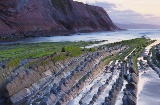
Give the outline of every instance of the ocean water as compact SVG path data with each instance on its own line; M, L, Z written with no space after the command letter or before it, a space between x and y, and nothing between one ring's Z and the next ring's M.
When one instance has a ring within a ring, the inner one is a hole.
M12 42L3 42L4 44L9 43L29 43L46 42L57 42L72 41L70 42L79 41L95 41L108 40L108 44L109 43L125 40L136 38L142 37L143 36L155 39L160 39L160 29L130 29L126 31L104 32L100 32L86 33L80 33L67 36L59 36L47 37L43 37L29 38L16 41Z

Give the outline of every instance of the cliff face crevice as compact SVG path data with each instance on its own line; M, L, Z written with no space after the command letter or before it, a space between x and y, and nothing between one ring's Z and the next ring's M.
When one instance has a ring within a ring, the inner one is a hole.
M119 30L119 29L112 21L109 17L105 10L103 8L86 4L85 4L71 0L1 0L0 3L0 36L1 38L5 38L9 37L10 38L14 37L16 38L20 37L33 36L42 36L44 35L39 35L39 31L40 32L45 35L55 35L55 32L62 31L67 32L67 31L71 32L92 31L106 31Z

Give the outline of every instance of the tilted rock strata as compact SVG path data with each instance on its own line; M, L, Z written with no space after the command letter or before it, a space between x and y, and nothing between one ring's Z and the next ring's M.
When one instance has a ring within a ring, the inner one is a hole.
M9 96L5 98L8 99L8 103L10 100L12 103L21 105L26 104L35 104L39 103L43 104L44 103L49 105L49 103L53 103L57 104L60 103L65 104L75 96L77 95L88 81L89 80L93 80L101 71L105 65L104 66L104 61L101 60L111 53L104 51L100 51L95 53L89 53L73 59L62 62L53 63L50 58L45 59L49 63L45 64L48 66L36 66L31 69L22 71L7 84L6 89ZM121 50L114 50L114 52L110 52L113 53L117 53ZM100 89L99 91L100 91L104 89Z
M137 105L137 98L138 84L139 78L137 74L136 70L133 66L132 64L130 68L129 69L128 79L127 77L128 84L126 85L126 89L124 89L123 104L124 105Z

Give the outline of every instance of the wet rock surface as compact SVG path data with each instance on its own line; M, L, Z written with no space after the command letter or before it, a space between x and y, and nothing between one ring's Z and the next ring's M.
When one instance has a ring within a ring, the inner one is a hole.
M103 59L111 53L115 54L119 52L126 47L122 47L122 49L113 50L110 52L106 52L105 49L101 51L95 52L86 53L78 57L71 59L65 60L67 61L52 62L52 58L48 57L39 62L31 68L20 71L19 69L19 73L15 72L16 75L14 75L6 86L4 95L0 99L3 101L0 103L4 103L8 105L50 105L54 104L55 105L70 105L70 102L80 95L83 90L87 88L87 91L77 100L76 104L79 103L80 105L89 104L95 104L100 102L98 101L103 99L103 104L108 102L104 100L109 100L109 104L113 105L115 102L117 96L123 85L123 78L124 70L118 69L121 64L122 67L122 62L117 62L116 64L112 63L109 65L109 69L114 67L113 72L107 73L105 71L105 62L101 59ZM41 65L43 61L48 62L44 65ZM101 97L105 94L109 94L109 96ZM88 85L90 85L88 89L87 87Z
M129 66L129 70L127 74L127 75L123 76L126 77L127 76L126 81L127 79L128 84L126 84L126 88L124 90L124 95L122 101L123 99L123 105L137 105L137 97L138 85L139 77L137 73L139 72L137 71L136 70L133 66L132 63L133 65L132 61Z

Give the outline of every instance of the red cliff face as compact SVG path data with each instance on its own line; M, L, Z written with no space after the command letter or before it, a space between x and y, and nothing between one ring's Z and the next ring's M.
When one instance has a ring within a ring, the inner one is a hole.
M0 37L3 38L16 38L32 36L44 36L49 35L49 36L53 35L66 33L73 32L94 31L104 31L119 30L119 29L111 20L106 12L103 8L89 5L78 2L75 2L71 0L0 0Z

